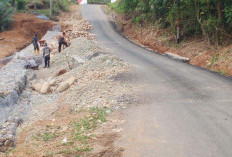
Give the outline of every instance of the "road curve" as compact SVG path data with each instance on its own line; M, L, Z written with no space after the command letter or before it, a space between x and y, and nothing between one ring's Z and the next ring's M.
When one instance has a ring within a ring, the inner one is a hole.
M124 156L133 157L218 157L232 157L232 83L231 81L211 72L197 68L193 66L179 62L155 53L153 53L133 44L114 31L106 16L99 5L83 5L81 8L83 17L87 20L90 21L94 28L93 30L99 43L108 50L121 58L137 67L137 74L141 81L149 85L144 91L144 97L149 98L149 104L141 106L132 107L125 111L126 122L122 136L118 144L125 148Z

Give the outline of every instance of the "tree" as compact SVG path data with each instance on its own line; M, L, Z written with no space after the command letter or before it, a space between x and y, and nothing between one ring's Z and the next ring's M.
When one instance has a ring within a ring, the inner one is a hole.
M9 0L4 0L0 2L0 32L5 29L7 29L9 25L12 20L11 15L13 14L14 10L14 9L9 2Z

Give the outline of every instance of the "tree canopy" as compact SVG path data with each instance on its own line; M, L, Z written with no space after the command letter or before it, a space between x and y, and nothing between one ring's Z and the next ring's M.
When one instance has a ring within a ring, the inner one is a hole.
M9 24L12 20L11 16L14 10L12 6L11 8L11 3L10 5L9 0L1 0L0 3L0 32L8 27Z
M178 1L176 0L121 0L118 4L117 8L128 14L132 15L133 21L136 23L141 25L145 23L154 23L158 21L163 28L168 28L175 34L175 29L177 25L177 20L180 15L181 32L182 37L202 36L208 43L218 45L222 44L226 37L226 34L232 34L232 4L231 0L180 0L180 10L177 5Z

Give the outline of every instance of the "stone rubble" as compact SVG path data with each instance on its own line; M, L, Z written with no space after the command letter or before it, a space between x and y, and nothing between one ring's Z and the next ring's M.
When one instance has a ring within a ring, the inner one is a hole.
M123 96L131 94L132 89L131 85L127 83L123 83L113 80L112 78L121 73L126 73L130 71L131 66L120 59L107 53L103 49L99 47L97 42L89 38L88 36L84 37L73 36L72 33L87 30L91 28L89 24L80 20L69 34L67 33L71 43L71 45L60 53L53 51L51 54L51 59L50 68L46 68L40 67L39 70L34 71L30 70L24 70L23 67L26 58L33 57L37 63L41 63L41 53L39 57L34 57L32 45L23 50L15 56L15 57L4 69L0 74L1 82L0 87L3 87L1 93L0 98L5 100L9 94L8 91L14 91L18 97L12 98L8 98L11 100L7 103L13 105L8 105L4 101L4 107L0 107L0 113L4 113L4 116L0 115L0 151L4 152L7 148L15 145L15 134L16 128L22 124L22 127L30 124L30 122L42 120L49 116L64 104L72 106L76 110L83 108L99 107L103 108L106 107L119 108L117 107L123 104L117 99ZM56 50L57 46L57 38L62 32L48 32L44 38L52 48ZM74 56L78 56L85 61L81 64L75 63ZM18 82L13 80L19 80Z
M25 117L26 112L27 112L29 107L30 101L28 97L28 92L26 95L22 94L27 85L27 82L34 77L31 71L24 68L26 61L29 57L35 59L38 64L37 57L40 61L43 53L40 53L40 56L34 56L33 46L32 44L27 47L19 52L17 52L10 62L7 65L0 69L0 79L1 77L0 84L0 152L5 150L9 147L14 146L15 142L14 138L16 129L19 124ZM55 38L56 36L61 34L61 32L53 32L49 31L43 38L43 40L50 40L51 44L57 42Z

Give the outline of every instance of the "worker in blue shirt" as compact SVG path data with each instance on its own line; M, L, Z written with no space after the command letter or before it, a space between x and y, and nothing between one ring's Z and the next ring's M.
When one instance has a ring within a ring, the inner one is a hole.
M39 56L40 51L39 50L38 37L37 39L38 34L36 33L33 39L34 52L36 56L36 50L38 54Z

